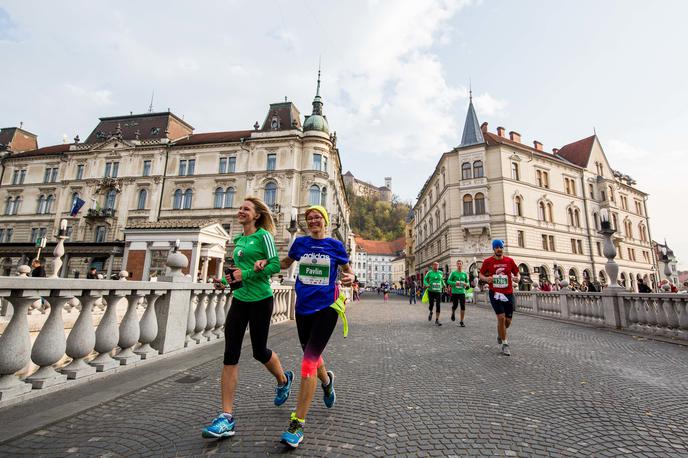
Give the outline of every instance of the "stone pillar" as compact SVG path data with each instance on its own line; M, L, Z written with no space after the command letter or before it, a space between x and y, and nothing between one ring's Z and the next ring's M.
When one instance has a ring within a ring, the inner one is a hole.
M208 270L210 258L207 256L203 258L203 262L201 274L202 282L205 283L207 282Z
M131 243L130 241L126 241L124 250L122 258L122 270L125 270L130 271L127 266L129 253L130 249Z
M224 257L222 258L217 259L217 262L216 267L217 265L216 274L216 278L221 279L224 275Z
M158 333L151 345L161 354L184 348L189 310L191 298L191 289L184 290L171 290L157 301L155 305L158 328ZM187 283L192 281L180 271L188 265L188 259L181 253L172 250L166 262L171 275L160 277L158 281L177 283Z
M144 263L142 273L141 281L148 281L150 277L150 270L152 259L151 246L152 248L153 242L148 241L147 244L144 260Z
M108 259L108 265L106 275L106 279L111 279L111 275L113 270L114 264L114 254L110 254L110 255Z
M621 328L621 323L620 312L617 306L618 293L624 289L620 288L614 288L608 287L602 289L602 305L604 314L605 326L617 329Z
M61 274L60 276L63 278L67 278L69 275L69 262L71 258L71 257L68 253L64 255L64 263Z
M197 277L198 273L198 267L200 251L199 241L194 241L192 247L191 263L189 273L193 282L196 282Z

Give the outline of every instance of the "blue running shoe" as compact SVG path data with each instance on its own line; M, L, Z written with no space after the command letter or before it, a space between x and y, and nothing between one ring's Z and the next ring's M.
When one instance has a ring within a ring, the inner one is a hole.
M281 443L285 444L293 448L297 448L302 441L304 437L303 429L303 425L298 419L292 418L288 428L281 436Z
M202 433L202 438L219 438L230 437L235 434L235 420L232 418L229 419L222 414L215 418L210 426L203 428Z
M334 388L334 375L332 371L327 371L329 378L329 384L325 385L321 384L323 391L323 396L324 402L327 408L331 408L334 404L336 400L336 396Z
M294 377L294 373L291 371L286 371L285 374L287 381L284 385L279 385L275 388L276 394L274 399L274 403L276 406L280 406L284 404L288 400Z

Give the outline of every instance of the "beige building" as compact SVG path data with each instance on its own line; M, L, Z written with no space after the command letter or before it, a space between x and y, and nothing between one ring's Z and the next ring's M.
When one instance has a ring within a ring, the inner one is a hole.
M385 177L385 186L378 187L370 183L358 179L348 170L343 176L345 185L350 192L355 196L364 197L391 202L393 197L391 187L391 177Z
M289 227L294 214L300 215L310 204L322 204L330 213L332 236L346 242L350 240L349 213L335 133L331 133L324 117L319 78L312 112L303 122L297 106L288 101L271 104L262 123L248 130L196 133L191 125L171 112L150 113L103 118L83 143L77 136L72 143L39 148L14 149L5 141L0 196L3 206L0 218L0 257L4 271L12 271L22 262L35 255L34 240L45 235L51 242L62 218L68 221L66 250L70 257L61 275L83 274L91 264L103 271L118 271L126 248L125 228L145 227L146 223L173 221L218 222L230 236L241 231L235 219L238 207L246 195L258 196L271 206L277 227L275 238L279 253L285 253L290 237ZM84 207L73 217L69 213L77 199L85 201ZM23 145L26 131L2 129L2 138L21 133ZM52 251L49 245L44 254L48 257ZM230 255L233 248L230 243L226 249ZM303 220L297 226L306 227Z
M392 259L391 264L392 273L391 277L392 279L391 283L399 287L403 286L404 282L406 278L405 273L406 259L405 261L406 256L402 253L401 255Z
M376 287L385 282L391 284L400 278L393 278L392 261L402 255L405 245L404 236L389 242L376 240L368 240L357 237L355 238L356 248L355 255L351 257L352 267L357 278L364 286L371 287Z
M597 233L600 226L600 210L604 208L610 212L612 225L618 231L614 235L621 282L629 289L637 289L637 279L651 279L656 262L652 251L647 206L647 194L638 189L633 179L612 168L605 155L599 139L596 134L547 153L540 142L534 141L532 146L524 144L519 133L498 127L496 132L489 132L487 123L479 124L471 100L460 146L442 155L434 171L421 190L414 208L415 264L417 273L427 271L433 261L438 261L443 269L450 270L459 258L474 272L478 261L491 254L491 239L505 239L507 254L514 258L526 279L520 287L527 288L529 282L553 281L564 278L577 282L587 279L607 282L604 266L606 259L602 254L603 237Z

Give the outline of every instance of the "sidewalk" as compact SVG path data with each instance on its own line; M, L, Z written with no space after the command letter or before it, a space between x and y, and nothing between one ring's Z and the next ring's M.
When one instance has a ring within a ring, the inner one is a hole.
M385 456L390 455L435 456L448 455L555 456L688 456L688 353L685 347L596 329L516 314L509 339L513 357L500 356L497 346L494 315L488 309L468 306L465 329L450 321L449 304L442 304L441 328L428 323L425 304L408 305L408 299L392 296L388 304L370 294L349 307L350 334L345 340L339 324L324 357L336 374L337 405L326 410L318 389L306 426L304 443L292 454L310 456L359 455ZM287 449L278 440L294 407L298 383L285 407L273 406L274 380L251 356L250 345L246 337L236 403L237 435L221 442L201 439L200 430L219 410L219 380L223 342L121 374L63 393L56 393L16 407L0 410L0 455L65 456L191 456L211 454L255 456L286 453ZM301 354L294 322L272 326L269 347L278 352L286 368L299 372Z

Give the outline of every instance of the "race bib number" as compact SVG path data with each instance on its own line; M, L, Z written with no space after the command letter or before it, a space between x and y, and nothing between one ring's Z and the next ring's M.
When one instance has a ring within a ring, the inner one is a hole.
M432 286L433 290L434 289L440 290L441 288L441 283L439 282L432 282L431 286Z
M330 257L327 255L311 254L307 254L301 257L298 276L301 282L308 285L319 285L323 286L329 284L330 270Z
M493 287L496 288L507 288L508 286L508 276L506 275L500 274L496 274L494 275L493 276Z

